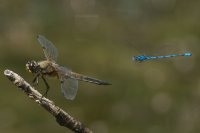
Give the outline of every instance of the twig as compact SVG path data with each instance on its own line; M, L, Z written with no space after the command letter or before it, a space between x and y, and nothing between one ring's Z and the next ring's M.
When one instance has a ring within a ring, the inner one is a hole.
M27 82L20 76L12 71L8 70L5 70L4 73L5 76L19 88L28 95L29 98L33 100L40 105L50 113L56 118L57 123L59 123L59 125L64 126L68 128L77 133L92 133L92 132L89 128L85 127L84 127L82 123L76 120L66 112L59 107L54 104L54 102L44 97L42 97L42 94L41 94L36 90Z

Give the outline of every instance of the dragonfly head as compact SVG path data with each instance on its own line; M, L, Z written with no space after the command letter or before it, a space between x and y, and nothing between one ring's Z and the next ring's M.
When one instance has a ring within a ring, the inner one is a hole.
M36 61L28 61L26 64L26 68L29 72L34 73L38 73L40 71L40 67Z

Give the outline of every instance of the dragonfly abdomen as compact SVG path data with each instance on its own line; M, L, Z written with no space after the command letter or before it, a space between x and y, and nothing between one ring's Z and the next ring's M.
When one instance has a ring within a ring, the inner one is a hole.
M101 80L100 80L93 78L85 76L83 76L83 81L84 81L97 84L100 85L109 85L111 84L105 81Z
M69 77L72 78L82 81L83 81L96 84L101 85L109 85L111 84L107 82L102 80L96 79L91 77L85 76L84 75L72 72L71 72Z

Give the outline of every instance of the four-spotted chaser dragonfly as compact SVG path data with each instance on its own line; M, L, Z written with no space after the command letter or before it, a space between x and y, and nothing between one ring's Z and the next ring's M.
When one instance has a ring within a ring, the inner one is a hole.
M96 84L99 85L110 85L108 82L90 77L80 74L73 72L69 69L65 67L58 65L56 62L58 54L56 47L55 47L51 41L47 40L44 36L38 34L37 39L43 50L46 60L40 61L39 62L33 61L29 61L26 65L26 69L30 72L34 74L35 74L35 76L33 80L33 83L37 85L38 83L39 78L40 76L43 80L47 88L45 93L44 96L47 96L48 91L50 87L49 86L45 78L47 76L51 77L55 77L59 79L61 84L61 90L65 97L66 98L72 100L75 98L78 88L78 80Z

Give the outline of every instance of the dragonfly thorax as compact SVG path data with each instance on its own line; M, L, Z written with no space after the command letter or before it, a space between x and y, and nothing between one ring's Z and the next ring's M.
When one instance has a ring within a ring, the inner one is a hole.
M35 61L28 61L26 64L26 68L29 72L33 73L37 73L41 71L39 64Z

